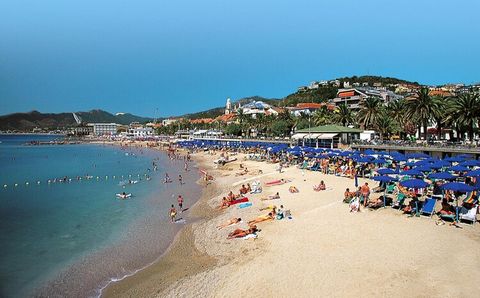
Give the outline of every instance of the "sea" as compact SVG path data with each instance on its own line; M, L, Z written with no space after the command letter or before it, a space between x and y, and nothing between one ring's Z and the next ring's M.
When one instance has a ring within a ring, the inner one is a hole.
M163 152L156 150L96 144L52 145L25 145L32 141L48 142L62 137L51 135L0 135L0 297L30 297L39 296L62 297L98 297L106 286L133 274L156 261L169 246L178 232L185 223L190 221L188 207L194 204L201 194L201 188L196 182L199 176L194 164L189 164L189 170L185 172L183 160L172 160ZM178 214L183 220L171 224L168 214L171 204L177 205L177 195L183 195L185 211ZM121 200L115 195L123 192L133 194L129 199ZM172 183L164 183L165 172L172 178ZM178 175L183 177L184 184L180 184Z

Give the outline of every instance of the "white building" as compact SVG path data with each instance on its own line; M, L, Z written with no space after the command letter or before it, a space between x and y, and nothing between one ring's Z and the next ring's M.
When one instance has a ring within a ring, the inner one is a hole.
M92 126L93 128L93 134L97 136L108 135L115 135L117 134L117 130L119 125L115 123L89 123L88 126Z
M167 126L172 124L178 121L178 119L177 119L167 118L169 119L165 119L162 121L162 125L164 126Z
M143 138L153 136L154 132L153 128L151 127L133 127L128 129L128 136L131 136L135 138Z
M253 118L255 119L259 114L270 115L277 115L279 114L277 110L275 110L272 106L261 101L253 101L240 107L239 107L245 115L249 115Z

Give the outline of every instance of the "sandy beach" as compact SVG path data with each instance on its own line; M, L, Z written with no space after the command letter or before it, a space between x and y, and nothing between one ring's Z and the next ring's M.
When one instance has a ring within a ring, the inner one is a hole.
M390 208L375 210L362 209L360 213L350 213L347 204L341 203L346 186L353 190L354 183L352 179L301 170L295 167L286 168L282 174L275 172L276 165L263 162L243 161L244 155L239 154L236 161L217 169L212 168L214 159L219 158L202 152L193 154L200 168L207 168L216 180L204 188L203 196L191 210L196 221L185 228L162 258L155 264L133 276L112 285L104 293L104 297L231 297L235 296L246 297L330 296L341 297L366 296L465 297L477 297L480 287L474 278L480 271L480 245L479 226L462 224L460 229L449 225L436 226L434 217L408 217L398 210ZM263 183L281 178L292 180L288 184L264 188L262 193L248 196L253 206L242 209L232 206L223 210L215 210L230 189L237 193L243 182L251 182L258 179ZM226 239L228 233L237 228L247 228L246 222L269 212L258 209L273 204L282 205L291 212L293 219L276 220L257 224L260 230L257 239ZM219 230L215 227L229 219L242 217L242 223ZM236 177L240 161L250 170L248 175ZM328 190L315 192L312 187L324 179ZM282 199L266 201L259 200L278 191ZM289 193L288 188L293 185L299 189L299 193ZM359 179L360 185L366 181L374 185L378 184L369 180Z

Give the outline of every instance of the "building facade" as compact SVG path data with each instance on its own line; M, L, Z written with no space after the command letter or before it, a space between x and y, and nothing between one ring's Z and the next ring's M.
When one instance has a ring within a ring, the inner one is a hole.
M87 124L93 128L93 134L97 136L108 135L115 135L117 134L117 130L119 125L115 123L91 123Z

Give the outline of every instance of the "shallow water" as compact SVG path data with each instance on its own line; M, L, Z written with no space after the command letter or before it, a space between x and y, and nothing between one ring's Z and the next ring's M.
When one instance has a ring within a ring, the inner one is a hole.
M194 169L185 173L183 169L183 161L170 161L165 154L157 151L134 149L123 150L119 147L96 145L24 146L25 140L42 138L37 136L0 136L0 184L8 186L0 190L0 277L0 297L22 297L34 295L65 296L96 296L101 288L111 280L121 278L154 261L168 246L181 225L168 223L168 211L170 204L176 203L176 195L183 194L186 205L192 204L199 197L200 189L195 182L198 176ZM114 195L123 191L134 194L130 200L119 200ZM166 170L174 180L173 184L163 184L163 178ZM129 179L140 181L136 184L128 185L124 188L118 184ZM180 186L176 178L180 172L184 178L185 185ZM67 176L67 182L52 182L56 179ZM152 160L158 164L158 171L153 171ZM77 176L84 177L88 175L94 178L77 180ZM152 176L150 181L145 180L145 174Z

